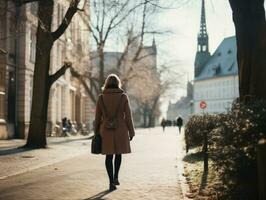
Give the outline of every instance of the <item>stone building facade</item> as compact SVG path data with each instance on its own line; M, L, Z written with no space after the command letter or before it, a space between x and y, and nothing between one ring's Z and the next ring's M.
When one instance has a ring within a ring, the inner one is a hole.
M16 6L13 1L8 1L0 0L1 7L0 28L0 48L4 51L0 55L0 129L0 138L25 138L27 135L30 119L33 80L36 46L37 15L38 3L30 3L20 6ZM70 72L66 70L66 74L61 77L52 87L50 93L47 130L48 135L55 133L57 125L60 124L62 118L66 117L72 121L78 123L87 123L92 116L91 111L92 111L90 99L86 94L83 88L78 81L72 78ZM50 72L51 74L57 71L63 64L67 60L73 62L73 66L84 73L89 64L89 32L85 22L85 18L81 16L84 13L76 13L72 20L70 25L62 37L55 42L51 51ZM52 31L56 29L62 21L65 13L69 5L69 1L64 0L55 1L52 27Z

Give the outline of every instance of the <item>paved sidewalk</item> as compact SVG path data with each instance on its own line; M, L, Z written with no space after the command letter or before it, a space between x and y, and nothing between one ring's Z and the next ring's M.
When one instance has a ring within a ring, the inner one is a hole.
M42 149L30 150L20 149L17 147L23 146L26 142L23 140L0 140L0 163L1 161L0 170L0 180L12 176L23 173L49 165L84 154L89 154L90 141L88 136L71 136L73 137L48 138L48 143L49 147L46 149Z
M179 200L183 199L179 175L179 156L182 149L181 140L181 136L177 136L175 128L168 128L164 134L161 129L157 128L156 129L138 130L135 137L132 142L132 154L122 156L122 165L120 175L120 185L116 191L109 193L105 190L108 188L108 181L104 165L104 156L87 154L73 158L31 171L30 173L26 173L10 177L0 181L0 199L9 200L17 199L26 200L36 199L40 200L44 199L67 200L65 199L73 200L77 199L88 200L96 199L105 200Z

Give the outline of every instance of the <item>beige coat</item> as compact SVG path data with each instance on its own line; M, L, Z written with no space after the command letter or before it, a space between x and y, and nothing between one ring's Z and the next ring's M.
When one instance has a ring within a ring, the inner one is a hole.
M127 95L120 89L105 89L103 92L103 100L109 116L113 116L120 99L121 95L122 95L121 103L118 110L116 120L117 118L117 125L116 129L107 129L104 125L106 117L104 113L102 102L99 97L96 106L95 123L95 134L101 133L102 141L102 154L123 154L131 152L130 145L129 137L133 137L135 134L134 128L131 111L129 101Z

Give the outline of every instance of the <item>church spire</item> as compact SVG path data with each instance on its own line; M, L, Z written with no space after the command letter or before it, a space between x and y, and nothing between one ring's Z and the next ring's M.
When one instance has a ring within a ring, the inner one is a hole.
M195 70L194 72L196 78L199 74L200 74L202 69L210 57L209 46L209 39L207 31L206 19L205 0L202 0L201 16L200 25L200 31L198 35L197 54L196 53L195 66Z
M198 51L201 52L209 52L209 43L208 39L209 40L207 31L206 18L205 4L205 0L202 0L201 18L200 29L200 31L198 37Z

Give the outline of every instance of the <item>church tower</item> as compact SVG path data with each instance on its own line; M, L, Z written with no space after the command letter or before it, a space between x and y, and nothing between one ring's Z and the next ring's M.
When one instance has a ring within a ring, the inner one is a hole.
M202 0L201 19L200 27L200 31L198 35L198 38L197 51L194 66L194 73L195 78L199 75L202 69L211 56L209 50L209 39L207 31L206 20L205 4L205 0Z

